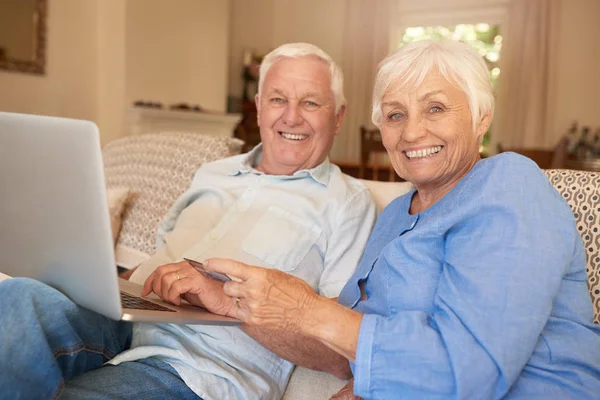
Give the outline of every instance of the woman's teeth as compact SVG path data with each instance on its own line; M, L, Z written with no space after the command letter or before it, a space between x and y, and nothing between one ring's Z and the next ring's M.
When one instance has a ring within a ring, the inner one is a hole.
M309 135L293 134L282 132L280 132L281 136L282 136L287 139L294 140L303 140L307 138L308 136Z
M420 158L422 158L430 156L439 152L442 148L442 146L433 146L433 147L425 149L418 150L412 151L407 151L406 154L409 159Z

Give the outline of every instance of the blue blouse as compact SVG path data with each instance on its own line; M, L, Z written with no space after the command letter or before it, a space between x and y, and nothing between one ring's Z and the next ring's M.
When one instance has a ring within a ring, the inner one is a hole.
M600 326L592 324L593 310L587 286L585 253L571 210L532 160L512 153L505 153L481 161L440 201L421 213L409 215L412 192L396 199L380 215L358 269L340 294L339 302L364 314L360 329L355 363L351 364L355 377L354 390L356 395L369 399L445 399L452 398L475 399L518 398L563 399L600 397ZM366 300L360 300L359 284L365 280Z

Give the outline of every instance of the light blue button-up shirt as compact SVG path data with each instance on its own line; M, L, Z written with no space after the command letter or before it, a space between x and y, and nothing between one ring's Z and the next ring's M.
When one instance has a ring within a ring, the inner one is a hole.
M137 269L130 279L141 284L157 266L178 261L185 257L201 260L212 257L231 258L248 264L280 269L305 280L312 288L323 296L336 297L357 266L376 218L376 209L369 191L361 182L344 174L327 160L313 169L299 171L291 176L266 175L254 169L261 157L261 145L248 154L232 157L202 166L197 172L189 189L176 201L159 227L157 252ZM242 399L280 399L294 366L263 347L237 327L134 323L132 349L117 356L110 362L115 364L150 357L158 357L171 365L193 391L205 400Z
M355 362L352 366L355 375L354 392L365 399L496 399L500 398L547 399L600 399L600 326L592 324L593 312L587 285L585 253L571 210L534 163L513 153L506 153L479 162L445 197L422 213L409 215L412 192L395 200L381 214L359 267L340 295L340 302L364 314L360 330ZM366 300L360 300L359 284L365 280Z

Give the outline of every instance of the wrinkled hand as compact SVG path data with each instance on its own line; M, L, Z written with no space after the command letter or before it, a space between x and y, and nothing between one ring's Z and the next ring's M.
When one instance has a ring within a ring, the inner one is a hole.
M211 279L206 278L185 261L164 265L157 268L147 279L144 284L141 295L146 296L153 292L165 301L169 302L176 305L180 305L182 298L193 305L205 308L213 313L221 315L231 315L231 310L235 308L230 297L224 294L222 283Z
M330 400L362 400L362 398L355 395L354 395L353 391L354 379L351 379L342 389L331 397Z
M236 305L232 311L232 316L249 324L277 329L284 329L290 331L300 331L302 324L302 316L320 298L307 283L300 279L275 269L268 269L250 266L235 261L224 259L211 259L204 262L205 269L220 272L239 279L226 282L223 287L225 294L232 297Z

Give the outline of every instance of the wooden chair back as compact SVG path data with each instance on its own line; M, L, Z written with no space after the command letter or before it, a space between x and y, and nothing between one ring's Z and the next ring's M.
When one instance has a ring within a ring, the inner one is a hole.
M378 129L368 129L362 125L360 128L360 153L359 178L366 179L379 180L380 165L377 159L377 155L387 155L387 152L382 142L381 134ZM388 180L393 181L400 180L397 176L390 162L382 168L387 170ZM367 177L367 170L372 169L372 176Z

